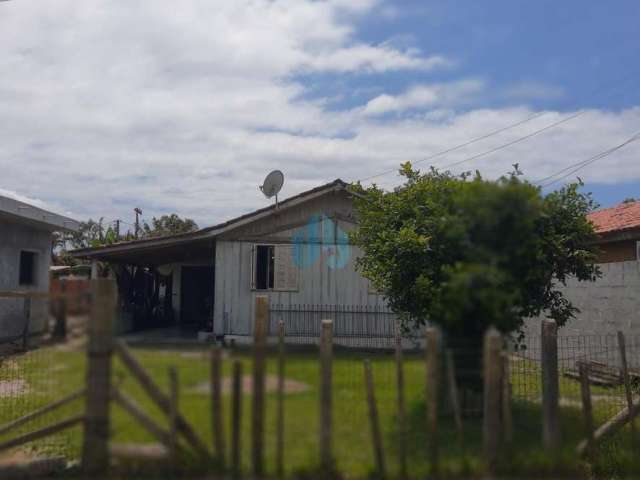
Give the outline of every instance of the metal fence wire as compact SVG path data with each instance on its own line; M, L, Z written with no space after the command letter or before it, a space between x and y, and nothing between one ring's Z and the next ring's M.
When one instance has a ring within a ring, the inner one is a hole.
M589 379L594 407L604 415L612 416L626 406L626 397L623 379L620 349L617 336L613 335L558 336L558 359L560 398L560 406L581 408L581 399L579 369L581 364L586 364L589 368ZM514 351L510 355L510 365L514 399L537 403L541 403L541 348L540 337L529 336L526 341L528 348ZM632 387L635 396L640 392L640 336L628 336L626 340L626 355Z
M84 400L80 395L74 400L54 411L42 414L9 429L14 422L80 390L84 386L86 358L86 312L81 312L77 315L67 316L65 323L68 328L64 337L56 335L56 319L47 315L35 331L29 331L28 337L0 343L0 443L43 428L84 410ZM11 459L26 460L49 455L65 457L68 461L78 461L80 454L82 430L79 426L38 440L26 447L0 452L0 460L7 456Z

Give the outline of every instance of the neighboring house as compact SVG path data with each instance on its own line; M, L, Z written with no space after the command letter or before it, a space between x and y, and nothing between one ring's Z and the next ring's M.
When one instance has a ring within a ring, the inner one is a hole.
M342 318L335 326L346 331L362 325L373 315L378 334L393 327L393 317L386 311L382 297L373 291L368 281L356 271L355 262L358 252L349 242L347 232L356 226L352 194L342 180L335 181L279 202L279 203L199 231L169 237L140 240L71 252L74 256L121 265L118 275L120 294L129 313L121 322L120 330L138 329L173 324L203 331L212 331L217 335L250 336L253 331L255 296L266 293L273 308L290 322L289 328L302 328L311 322L319 326L318 317L324 314ZM167 312L161 315L156 312L170 309L172 319L167 320Z
M579 282L571 278L562 289L566 297L581 311L558 332L562 336L589 335L615 335L620 329L629 337L640 335L640 201L622 203L614 207L593 212L588 217L592 222L599 237L598 244L600 251L598 263L603 276L594 282ZM527 321L528 332L535 335L540 333L539 319Z
M55 214L29 204L0 195L0 342L18 337L23 333L26 319L23 298L3 298L1 292L49 292L49 271L52 248L52 231L70 231L78 229L78 222L69 218ZM46 301L36 299L32 301L30 316L30 332L38 332L44 328L47 316Z

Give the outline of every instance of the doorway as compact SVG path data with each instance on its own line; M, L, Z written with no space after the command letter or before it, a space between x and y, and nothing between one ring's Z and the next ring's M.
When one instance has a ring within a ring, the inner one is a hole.
M196 329L199 331L213 331L213 323L214 291L215 274L213 266L183 266L181 272L181 311L180 324L184 327Z

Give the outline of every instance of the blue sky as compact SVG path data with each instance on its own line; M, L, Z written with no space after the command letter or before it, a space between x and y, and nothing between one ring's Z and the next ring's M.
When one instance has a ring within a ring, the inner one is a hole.
M339 177L352 181L394 168L402 161L415 161L533 116L532 120L433 160L436 167L458 162L513 141L585 110L583 114L524 141L457 166L452 170L477 169L490 178L506 173L516 161L531 180L544 177L627 140L640 129L639 1L555 1L504 1L266 0L215 2L192 0L183 2L104 0L82 3L70 0L0 2L0 162L0 193L29 199L76 217L132 220L132 207L142 207L146 217L174 212L195 218L203 227L267 204L256 187L272 167L285 171L284 197ZM640 197L640 140L566 178L582 177L600 205L609 206L628 197ZM393 172L374 179L387 188L399 180Z

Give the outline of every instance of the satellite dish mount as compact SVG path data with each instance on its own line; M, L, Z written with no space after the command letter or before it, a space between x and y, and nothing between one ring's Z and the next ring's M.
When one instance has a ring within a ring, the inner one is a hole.
M282 187L284 182L284 174L279 170L274 170L268 174L263 183L259 188L267 198L275 197L276 204L275 202L276 210L278 207L278 194Z

